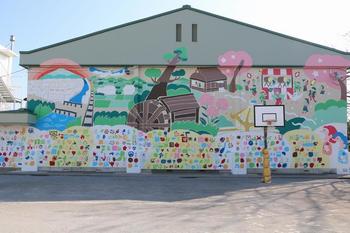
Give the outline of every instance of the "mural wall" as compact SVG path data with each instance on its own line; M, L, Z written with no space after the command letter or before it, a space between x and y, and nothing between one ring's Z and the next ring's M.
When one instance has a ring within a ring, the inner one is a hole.
M325 68L334 63L349 66L349 62L335 56L321 55L311 56L302 68L253 67L253 59L243 51L230 51L218 56L218 67L195 67L185 66L188 56L186 48L178 48L171 52L163 55L169 65L165 67L134 66L130 67L81 67L72 61L64 59L53 59L29 70L28 93L28 109L35 113L38 119L34 127L23 127L13 126L0 128L0 165L4 167L40 166L45 167L104 167L125 168L130 172L138 172L142 169L224 169L238 172L242 169L262 167L263 132L262 128L255 128L253 120L253 106L262 104L285 105L286 122L284 127L269 129L268 140L272 168L337 168L339 174L350 172L347 149L348 145L346 129L346 94L344 69L339 67L335 69Z

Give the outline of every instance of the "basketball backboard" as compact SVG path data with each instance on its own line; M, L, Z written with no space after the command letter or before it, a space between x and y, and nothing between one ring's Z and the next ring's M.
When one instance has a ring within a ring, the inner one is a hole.
M284 105L255 105L254 108L254 126L257 127L283 127L285 122L285 116Z

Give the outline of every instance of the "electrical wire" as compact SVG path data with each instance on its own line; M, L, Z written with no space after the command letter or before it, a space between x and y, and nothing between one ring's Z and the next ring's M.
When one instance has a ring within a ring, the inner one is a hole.
M8 76L11 76L13 74L18 73L27 69L24 68L23 69L15 71L9 74L1 75L0 78Z

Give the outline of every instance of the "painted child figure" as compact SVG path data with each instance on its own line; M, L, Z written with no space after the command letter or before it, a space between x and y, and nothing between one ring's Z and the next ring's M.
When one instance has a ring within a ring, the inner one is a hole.
M254 83L251 89L251 92L253 96L256 96L257 92L257 88L255 84Z
M303 80L303 92L307 92L308 90L308 85L309 81L304 79Z
M309 99L310 101L313 100L316 104L316 98L315 100L317 90L316 89L313 85L309 91Z
M259 95L259 99L262 104L267 98L266 99L266 95L265 91L260 91Z
M282 100L283 98L283 94L281 93L281 89L279 88L275 88L274 91L273 97L275 100L275 105L281 105L283 104Z
M295 81L294 84L294 91L297 92L301 92L301 85L300 81Z
M302 113L306 114L307 113L309 112L308 108L309 104L310 103L308 98L305 98L304 101L303 110L302 108Z
M321 89L320 94L323 95L325 94L325 86L323 85L321 85Z

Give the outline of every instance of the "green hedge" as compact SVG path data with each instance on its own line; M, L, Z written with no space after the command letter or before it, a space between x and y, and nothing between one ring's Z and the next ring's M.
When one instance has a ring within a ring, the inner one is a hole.
M199 134L209 134L213 136L216 136L218 132L218 127L215 127L217 126L211 124L205 125L196 123L192 121L177 121L179 122L174 122L171 126L171 130L181 129L194 131L195 132Z
M123 112L114 111L110 112L101 111L103 112L96 112L94 115L94 124L97 125L112 125L110 126L117 125L122 125L126 124L127 120L127 112L123 111Z

